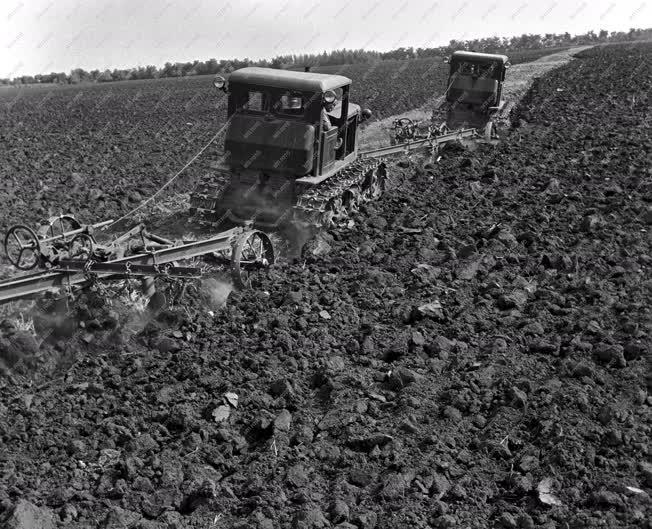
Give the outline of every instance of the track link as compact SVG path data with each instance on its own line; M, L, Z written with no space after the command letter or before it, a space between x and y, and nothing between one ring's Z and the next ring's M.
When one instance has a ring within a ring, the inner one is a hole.
M321 184L309 188L300 193L296 204L293 208L293 219L295 223L311 225L315 227L328 227L345 221L356 212L359 204L378 198L384 190L386 181L386 166L384 162L372 159L360 159L340 171Z
M219 172L204 175L191 194L190 199L190 212L194 217L194 221L201 226L214 226L226 213L228 206L225 202L224 199L231 185L231 178L229 172Z

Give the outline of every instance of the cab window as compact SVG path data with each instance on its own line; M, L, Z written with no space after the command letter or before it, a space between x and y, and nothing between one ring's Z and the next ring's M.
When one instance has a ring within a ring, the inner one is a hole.
M494 62L484 63L479 65L479 72L480 76L488 78L488 79L495 78L498 72L499 72L498 63Z
M243 107L245 110L257 112L262 112L266 111L266 93L259 91L249 91L247 94L247 98L245 103Z
M305 112L305 99L301 93L293 92L287 92L280 95L274 106L276 114L281 114L298 116L302 116Z
M473 63L467 62L461 62L458 67L458 72L464 75L479 75L479 70L478 65Z
M455 69L458 74L491 79L492 78L496 78L500 70L496 62L480 63L474 63L465 61L459 63Z

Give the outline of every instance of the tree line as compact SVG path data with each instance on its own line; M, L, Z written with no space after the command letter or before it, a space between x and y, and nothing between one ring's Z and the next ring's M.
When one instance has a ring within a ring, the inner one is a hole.
M77 67L68 73L62 72L0 79L0 85L14 85L42 83L72 84L190 76L226 73L248 66L259 66L285 69L309 66L313 67L383 61L381 60L440 57L461 49L492 53L497 53L522 50L651 39L652 29L632 29L627 32L609 32L603 29L597 33L593 31L573 36L568 33L524 34L507 38L493 37L465 40L451 40L448 45L430 48L401 47L387 52L358 49L343 49L317 54L296 54L280 55L273 58L255 61L244 59L218 60L213 58L205 61L167 63L161 68L151 65L125 69L85 70Z

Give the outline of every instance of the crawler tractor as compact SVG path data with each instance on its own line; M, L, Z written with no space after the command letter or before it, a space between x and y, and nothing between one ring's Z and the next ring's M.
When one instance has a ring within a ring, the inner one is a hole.
M392 144L399 144L416 140L425 140L435 136L441 136L451 131L472 128L478 131L478 135L490 142L498 138L497 130L508 118L514 102L506 103L502 98L502 92L506 71L510 65L508 58L504 55L499 55L462 51L455 51L452 56L444 59L450 66L446 92L434 110L431 120L417 121L403 117L394 121L393 126Z
M510 65L508 56L464 51L455 51L451 57L443 59L450 65L448 81L442 108L446 113L446 125L448 129L453 130L466 127L471 127L484 131L485 139L490 139L496 136L496 123L509 112L502 97L502 90L506 72Z
M219 76L214 84L228 94L228 119L222 167L200 184L191 197L191 209L202 223L218 225L227 219L235 221L254 219L258 225L274 227L286 222L306 222L312 224L326 224L354 209L359 201L375 197L383 190L386 166L378 160L361 159L358 152L359 123L371 115L349 100L351 80L343 76L250 67L234 71L227 82Z

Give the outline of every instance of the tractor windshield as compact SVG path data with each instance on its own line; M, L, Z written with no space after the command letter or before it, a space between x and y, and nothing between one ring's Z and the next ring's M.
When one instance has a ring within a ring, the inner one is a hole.
M251 111L258 112L265 112L268 107L268 99L267 94L261 91L249 91L247 94L247 99L244 105L244 109Z
M485 62L460 61L452 64L451 73L455 73L459 75L478 77L493 79L501 79L501 64L495 61Z
M240 113L256 113L273 114L285 117L305 118L313 100L317 101L317 98L308 93L296 91L280 89L269 87L242 87L242 89L232 89L232 101L234 111Z
M274 112L277 114L295 116L303 116L305 112L305 106L306 106L303 94L300 92L289 92L289 91L282 94L275 100L274 107Z

